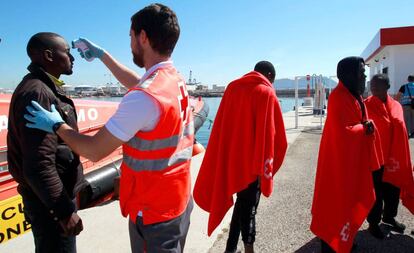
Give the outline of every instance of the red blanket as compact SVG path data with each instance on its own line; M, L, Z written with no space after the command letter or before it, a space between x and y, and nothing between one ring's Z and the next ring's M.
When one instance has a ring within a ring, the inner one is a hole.
M360 105L343 84L339 83L332 93L329 98L327 119L324 128L320 146L316 177L312 211L311 231L331 246L337 252L350 252L355 235L368 214L374 202L374 191L371 170L380 168L380 162L375 149L375 135L366 135L364 128L361 123L364 119Z
M376 142L377 146L381 146L384 157L384 168L385 166L383 181L390 183L401 189L401 196L402 202L414 215L414 181L407 133L404 121L403 110L399 102L395 101L392 97L388 96L386 103L384 103L376 97L372 96L366 99L367 109L369 113L369 117L373 119L380 132L380 136L381 142Z
M271 83L260 73L253 71L229 84L222 99L213 127L205 155L194 188L194 200L201 208L210 213L208 225L208 235L210 235L219 224L233 203L233 194L245 189L251 183L260 178L261 190L266 197L271 195L273 188L273 176L282 164L287 148L287 144L285 130L279 102Z

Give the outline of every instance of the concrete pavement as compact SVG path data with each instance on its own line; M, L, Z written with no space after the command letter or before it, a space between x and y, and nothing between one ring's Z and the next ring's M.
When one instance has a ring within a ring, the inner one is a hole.
M101 206L79 211L79 214L83 220L84 230L77 238L77 247L79 253L88 252L104 253L115 252L121 253L130 251L127 219L123 218L120 213L118 201L113 201ZM207 237L207 228L208 214L195 205L191 217L191 223L186 244L185 252L196 253L207 253L216 240L220 241L227 230L228 225L231 217L232 210L231 208L219 227L215 231L211 237ZM319 118L316 118L311 115L311 108L300 108L299 129L294 129L294 111L283 114L287 131L288 143L292 144L306 126L319 124ZM0 245L0 252L15 253L34 252L33 235L29 232L5 243ZM191 170L193 185L202 161L203 153L193 158Z
M79 211L79 214L83 220L84 230L77 238L77 247L79 253L88 252L104 253L115 252L130 252L128 229L127 219L123 218L120 213L118 201L113 201L101 206ZM216 240L221 238L227 227L230 221L232 210L230 210L219 227L216 230L211 237L207 237L207 226L208 214L195 205L191 217L191 224L187 239L185 252L198 253L203 253L207 252ZM15 253L34 252L33 235L29 232L0 245L0 252ZM284 115L285 124L288 132L288 142L292 144L300 133L300 129L294 129L294 112L289 112ZM203 157L203 153L193 158L191 170L192 176L192 182L194 183ZM302 115L299 122L302 128L315 118L309 115L310 109L301 108L300 114Z
M320 253L320 247L319 240L313 235L309 229L311 218L310 210L313 196L314 180L321 133L314 119L308 121L308 125L301 129L301 133L289 148L284 162L280 170L275 176L275 188L272 196L268 199L262 196L257 215L257 233L255 246L256 252L265 253L293 252L302 253ZM399 212L397 219L408 226L404 234L389 233L389 227L381 225L383 231L388 233L388 237L382 241L373 238L367 231L367 223L365 222L356 238L357 246L353 252L403 253L414 252L414 238L409 234L414 227L414 216L410 214L408 210L400 204ZM228 235L226 231L221 239L217 240L209 253L223 253ZM413 151L414 140L410 140L410 146ZM239 248L243 249L242 244L239 240Z
M302 253L319 252L319 243L309 230L310 218L310 209L313 193L314 177L321 130L319 128L321 118L311 115L311 108L300 108L299 115L299 129L294 129L295 123L294 112L284 113L284 119L288 138L289 148L284 164L275 177L275 187L273 195L267 199L262 197L259 206L257 218L257 233L256 252L298 252ZM95 252L99 253L120 252L130 252L127 220L121 216L119 209L118 202L114 201L105 205L85 210L79 212L83 220L85 229L78 238L78 252ZM191 219L191 224L187 240L185 252L194 253L223 253L232 210L230 210L220 226L211 237L206 236L208 215L195 204ZM359 246L357 252L414 252L413 239L408 235L393 235L381 243L382 251L375 251L374 247L378 243L363 230L358 234L357 241ZM30 232L0 246L0 252L34 252L33 238ZM408 226L407 231L414 229L414 218L402 206L398 218ZM194 184L203 156L202 154L193 159L191 171ZM365 224L362 229L367 229ZM384 251L391 249L395 251Z

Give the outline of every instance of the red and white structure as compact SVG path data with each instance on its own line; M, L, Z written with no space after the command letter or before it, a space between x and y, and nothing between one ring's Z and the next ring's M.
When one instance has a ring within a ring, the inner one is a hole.
M374 74L384 73L389 75L391 87L389 91L390 94L396 94L401 86L407 82L407 76L414 73L414 26L409 26L407 27L382 28L375 36L361 55L364 59L366 64L369 65L369 80Z

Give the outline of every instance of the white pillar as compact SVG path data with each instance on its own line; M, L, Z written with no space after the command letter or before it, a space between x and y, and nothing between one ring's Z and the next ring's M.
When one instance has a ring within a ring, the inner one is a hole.
M296 77L295 78L295 129L299 128L298 127L298 85L299 79L300 77L298 76Z

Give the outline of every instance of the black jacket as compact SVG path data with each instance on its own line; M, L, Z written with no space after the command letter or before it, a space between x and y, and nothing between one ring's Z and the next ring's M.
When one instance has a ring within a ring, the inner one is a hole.
M22 116L27 113L26 106L31 105L32 100L36 101L45 108L50 110L51 104L55 104L64 121L73 128L77 130L77 117L73 101L67 97L62 89L54 84L41 67L31 63L27 69L31 72L25 76L14 92L11 100L9 112L7 144L8 148L7 154L9 171L19 185L18 190L24 200L35 201L43 204L56 221L67 217L76 210L73 200L83 181L83 171L79 158L57 135L44 132L40 130L28 128L24 125L28 122Z

